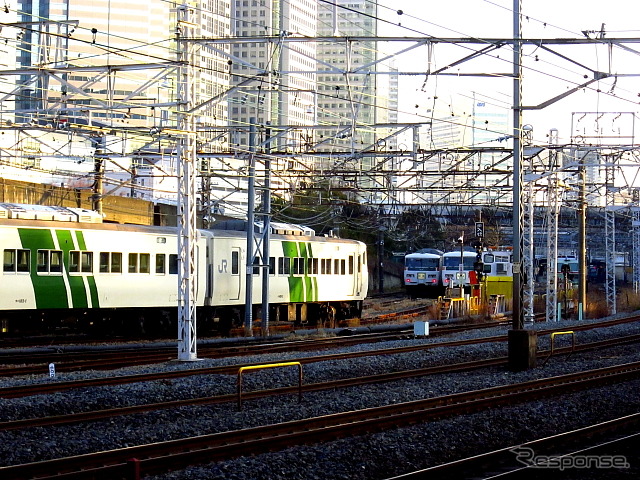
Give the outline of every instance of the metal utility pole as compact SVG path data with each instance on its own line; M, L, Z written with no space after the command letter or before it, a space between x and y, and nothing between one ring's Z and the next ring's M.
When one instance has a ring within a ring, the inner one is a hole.
M558 229L559 201L560 195L557 169L558 165L558 151L552 148L549 152L549 171L553 173L547 179L548 183L547 188L547 213L546 217L547 231L547 235L546 256L547 260L546 275L546 322L552 322L557 321L558 317L557 306L558 275L557 274L557 245ZM550 129L549 140L550 145L557 145L558 139L558 131L555 129Z
M521 107L522 85L522 62L520 20L520 0L514 0L513 25L514 36L513 55L513 173L513 214L512 218L513 230L513 330L520 330L524 329L524 323L522 303L522 248L523 240L522 235L523 215L521 190L522 182L523 147L522 142L522 111Z
M246 235L246 265L245 306L245 319L244 324L245 336L249 337L253 337L253 272L255 255L254 251L255 235L255 156L256 118L250 118L249 141L248 189L248 203Z
M180 111L178 115L178 128L181 133L177 145L178 173L178 257L179 261L178 278L178 359L184 361L197 360L196 323L197 278L196 273L196 169L195 126L194 115L189 112L194 101L194 91L192 67L194 60L194 45L186 39L196 37L194 24L190 22L190 12L188 6L184 4L177 7L177 23L176 34L177 54L180 65L178 76L178 98Z
M633 284L634 292L636 293L640 292L640 206L637 205L638 201L637 199L640 192L637 188L634 191L635 201L636 205L632 207L632 233L633 255Z
M534 182L531 178L527 184L526 188L523 188L523 199L522 204L524 209L523 222L523 237L522 266L521 270L524 274L522 306L523 304L523 317L525 322L534 322L534 281L535 277L534 273L534 224L535 220L534 215ZM531 145L533 132L531 126L525 125L523 128L523 139L527 146ZM528 158L528 169L529 173L533 173L533 157Z
M606 267L606 286L605 290L608 310L610 315L614 315L617 313L616 282L615 272L616 266L616 247L615 224L615 211L614 207L615 201L614 176L614 160L607 159L606 163L605 174L605 245Z
M92 203L92 209L102 215L103 198L104 160L105 160L104 156L105 138L101 137L96 140L96 146L94 156L94 168L95 174L93 186Z
M271 201L271 186L270 182L271 178L271 162L269 154L270 144L271 130L267 129L265 133L266 137L265 141L266 153L264 164L265 165L263 199L263 224L262 247L262 270L263 274L262 283L262 312L261 316L263 337L269 336L269 290L270 270L271 266L269 245L270 239ZM276 269L275 262L272 268Z
M535 367L536 363L537 337L534 330L524 330L522 278L522 255L523 237L522 233L523 217L521 192L522 182L523 147L522 142L522 108L521 104L522 74L522 48L520 22L520 0L513 0L513 29L514 33L513 78L513 158L514 165L513 190L513 304L513 318L512 329L508 333L508 350L509 366L511 370L516 371L524 370Z
M582 320L586 306L587 267L586 256L586 213L587 209L586 198L586 184L585 157L582 156L580 161L579 174L580 185L579 196L579 251L578 255L579 265L579 279L578 302L578 320Z
M384 232L386 231L386 227L380 225L378 233L378 293L384 293Z

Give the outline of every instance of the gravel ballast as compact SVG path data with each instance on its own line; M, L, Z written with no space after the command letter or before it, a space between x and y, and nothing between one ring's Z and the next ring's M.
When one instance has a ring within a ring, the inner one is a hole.
M278 452L234 459L156 476L153 480L238 479L382 479L475 454L524 442L640 411L639 380L568 395L431 422L412 427L340 440L320 445L301 446ZM551 358L547 363L529 371L513 373L502 367L445 375L436 375L381 384L305 394L301 405L295 395L245 401L241 412L234 403L162 410L82 424L34 428L18 431L0 432L0 457L4 466L268 424L402 402L535 379L640 360L640 348L632 344L604 350ZM0 421L53 415L194 397L236 393L236 375L199 375L177 379L81 389L19 399L0 399ZM304 365L304 383L310 383L507 355L507 342L451 347L394 355L374 356ZM1 378L0 386L148 373L166 370L273 361L285 361L313 353L289 353L283 354L210 360L188 363L177 362L109 371L66 373L50 379L44 373L41 377ZM297 368L272 368L245 374L242 389L249 391L297 384ZM506 334L505 326L437 338L426 338L362 345L338 350L372 350L400 346ZM640 333L640 324L633 323L608 328L575 332L577 344ZM597 472L612 475L593 478L637 478L639 470L631 459L632 469ZM535 329L568 329L577 322L562 321L554 324L536 324ZM549 349L549 336L541 336L538 341L539 350ZM556 338L556 346L570 345L570 338Z

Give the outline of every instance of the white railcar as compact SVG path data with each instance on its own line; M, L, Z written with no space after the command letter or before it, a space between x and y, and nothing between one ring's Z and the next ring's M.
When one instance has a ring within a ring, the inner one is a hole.
M404 276L404 283L407 293L411 296L429 296L434 297L441 294L442 286L441 276L442 258L443 252L435 249L424 249L417 252L405 255Z
M469 272L474 270L474 264L477 260L477 252L468 250L447 252L443 254L442 281L445 288L465 286L470 284L470 277Z
M178 301L177 228L97 223L87 212L68 209L73 214L66 216L27 215L7 214L14 206L0 206L0 249L4 255L0 283L0 329L5 332L56 329L62 327L112 329L118 327L127 331L151 333L171 332L175 326ZM268 273L270 320L301 325L360 316L368 285L366 245L357 241L297 233L301 234L271 235ZM247 270L246 233L242 231L216 230L198 230L196 245L197 318L199 327L225 332L242 324L244 317ZM258 318L262 299L262 276L267 268L255 267L252 274L254 318Z

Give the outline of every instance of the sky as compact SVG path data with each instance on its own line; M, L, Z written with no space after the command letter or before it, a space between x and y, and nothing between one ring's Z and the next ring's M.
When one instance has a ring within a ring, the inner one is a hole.
M596 137L603 138L606 144L630 144L639 133L636 118L640 110L640 43L625 43L632 52L616 46L612 48L602 45L550 45L547 49L533 45L523 46L522 105L538 106L593 78L595 70L611 75L543 108L524 110L523 125L532 126L534 144L547 144L551 129L557 130L560 145L577 139L587 143ZM402 75L400 81L400 121L418 121L455 114L466 114L475 99L484 101L500 111L510 112L513 95L513 79L502 75L513 73L513 54L510 46L505 46L482 57L448 69L454 76ZM430 0L384 0L378 14L385 21L378 36L432 36L442 38L513 38L513 0L449 0L445 2ZM522 23L521 35L524 39L547 38L596 38L604 24L605 38L640 38L640 0L521 0ZM455 46L440 44L429 52L426 46L395 57L399 72L423 72L436 70L479 49L479 45ZM378 46L389 54L407 47L408 43L385 43ZM462 73L497 73L489 78L458 76Z

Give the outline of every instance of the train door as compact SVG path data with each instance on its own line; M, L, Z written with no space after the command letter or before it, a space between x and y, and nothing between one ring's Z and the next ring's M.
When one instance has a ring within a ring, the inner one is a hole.
M356 261L356 256L352 255L348 255L348 273L352 280L351 292L351 296L359 294L360 286L360 268L359 255L358 257L357 266L355 265Z
M231 275L229 289L229 300L239 300L240 296L241 288L240 261L241 261L241 249L238 247L231 247L231 260L230 273Z

